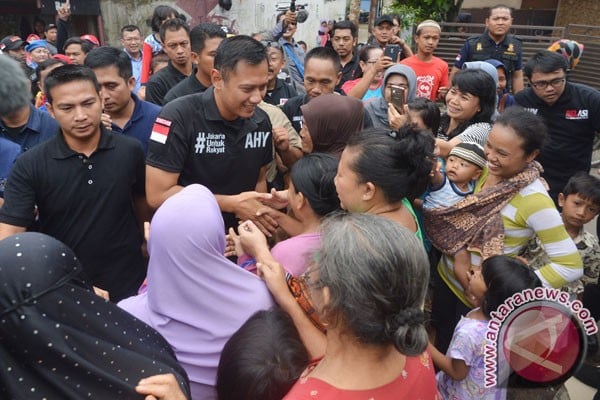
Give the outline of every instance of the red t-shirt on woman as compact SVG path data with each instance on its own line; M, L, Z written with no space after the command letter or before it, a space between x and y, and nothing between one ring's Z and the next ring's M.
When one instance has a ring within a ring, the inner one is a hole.
M406 357L406 363L403 371L395 380L385 385L376 388L363 390L346 390L337 388L320 379L307 376L316 366L318 361L308 367L283 400L343 399L348 400L436 400L440 400L434 373L434 367L428 352L426 352L416 357Z

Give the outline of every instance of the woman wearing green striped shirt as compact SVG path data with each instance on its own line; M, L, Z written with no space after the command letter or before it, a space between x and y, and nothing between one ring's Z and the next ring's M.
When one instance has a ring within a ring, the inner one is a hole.
M534 161L540 150L546 137L546 128L541 119L519 107L511 107L499 116L489 135L485 147L488 166L483 172L475 189L475 195L456 204L454 209L440 214L438 221L429 226L441 244L441 250L447 254L454 254L456 250L466 246L471 252L471 268L479 268L483 259L495 254L504 254L516 257L529 240L535 236L539 238L550 259L549 263L535 272L545 286L557 288L580 277L583 271L581 259L574 243L566 232L559 213L547 192L544 181L540 177L542 170L539 164ZM436 326L436 347L444 353L449 345L454 327L462 314L475 305L466 290L468 279L466 274L455 274L452 257L443 256L438 265L440 279L435 291L432 317Z

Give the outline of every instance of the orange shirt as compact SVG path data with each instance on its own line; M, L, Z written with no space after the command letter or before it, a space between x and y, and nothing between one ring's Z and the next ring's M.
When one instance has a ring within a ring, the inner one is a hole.
M438 89L441 87L448 87L449 83L448 81L449 73L448 64L438 57L434 57L428 62L421 61L416 54L412 56L404 59L399 63L407 65L413 69L417 77L416 96L428 98L433 101L436 101Z

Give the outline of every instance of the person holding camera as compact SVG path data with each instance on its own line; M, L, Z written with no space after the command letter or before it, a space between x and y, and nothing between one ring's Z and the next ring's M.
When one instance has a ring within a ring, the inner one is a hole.
M291 79L301 86L304 80L304 63L305 53L302 47L295 41L294 36L297 30L298 19L295 11L288 10L278 16L278 21L272 31L273 37L282 47L284 51L285 61Z

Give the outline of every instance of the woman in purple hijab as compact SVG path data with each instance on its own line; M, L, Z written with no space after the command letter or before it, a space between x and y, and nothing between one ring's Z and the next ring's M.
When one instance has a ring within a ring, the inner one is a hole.
M152 219L150 238L148 242L149 259L147 292L121 301L118 305L156 329L171 345L180 363L189 375L193 400L214 399L217 367L223 346L233 333L256 311L271 308L274 302L264 282L257 276L239 267L224 257L225 243L224 223L216 199L208 189L198 184L188 186L164 202Z

